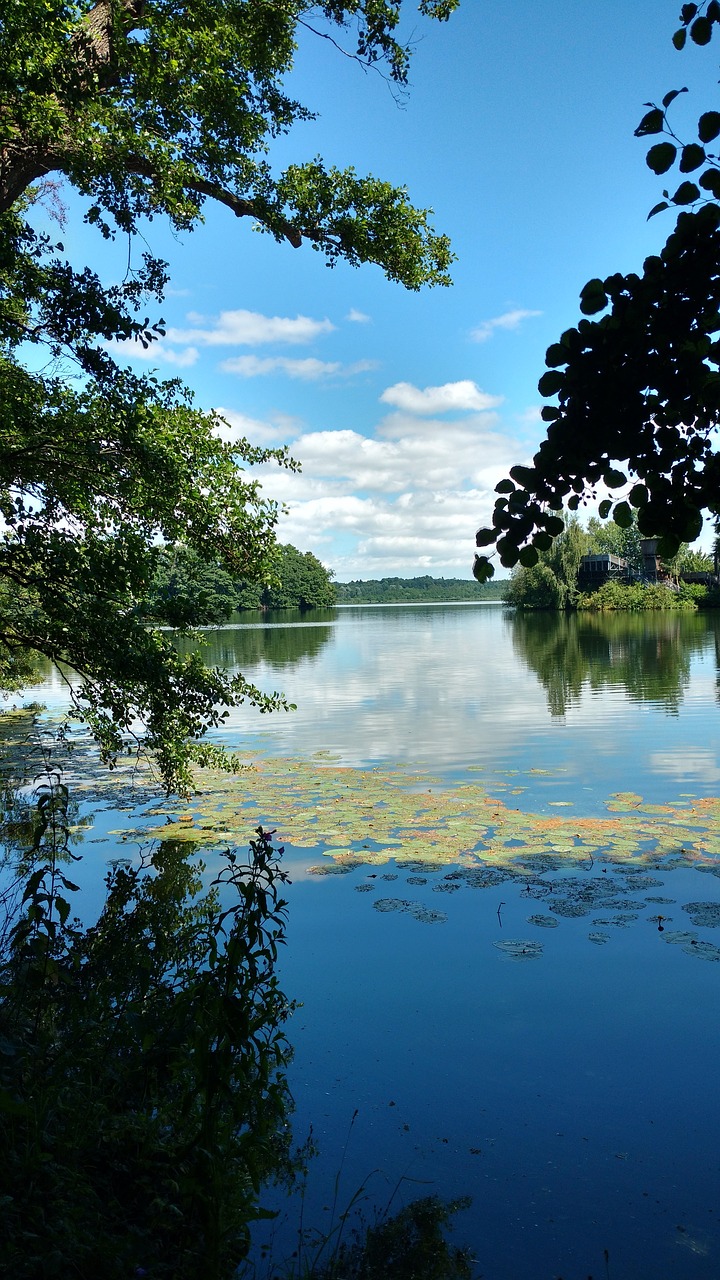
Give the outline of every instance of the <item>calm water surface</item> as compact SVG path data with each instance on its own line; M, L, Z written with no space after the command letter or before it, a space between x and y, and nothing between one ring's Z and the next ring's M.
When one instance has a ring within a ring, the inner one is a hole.
M341 877L310 878L305 871L318 855L287 847L293 878L288 946L282 958L283 989L303 1002L291 1025L297 1136L312 1128L321 1153L312 1170L305 1222L325 1222L353 1113L358 1110L344 1157L340 1202L348 1201L366 1176L373 1201L383 1204L401 1177L400 1200L430 1193L473 1196L472 1209L459 1219L458 1236L470 1242L485 1280L598 1280L715 1280L720 1273L719 966L667 943L651 916L666 913L674 930L691 928L683 903L720 900L720 879L685 867L658 875L627 927L613 927L604 946L590 941L591 917L561 917L556 929L533 927L527 918L544 907L515 883L439 895L437 874L409 887L404 867L382 868L399 876L386 890L445 910L447 923L428 925L403 914L373 911L366 867ZM298 710L268 718L243 707L233 712L221 735L227 742L265 754L307 759L326 751L348 766L399 765L431 772L447 784L472 780L476 770L519 773L524 789L515 802L530 813L598 815L613 792L632 790L655 802L716 795L720 776L720 616L624 615L608 618L515 617L496 605L349 608L303 617L278 615L208 633L208 661L241 671L264 690L282 689ZM493 944L509 938L538 939L545 949L538 959L514 963ZM52 707L64 696L50 678L38 695ZM278 1228L278 1248L291 1247L291 1226ZM672 901L660 907L644 900L655 894ZM720 944L719 928L697 934Z

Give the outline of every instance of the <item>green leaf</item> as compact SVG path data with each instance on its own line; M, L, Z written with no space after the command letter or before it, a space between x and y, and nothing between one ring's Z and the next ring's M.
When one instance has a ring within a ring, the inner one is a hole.
M598 511L601 519L607 519L612 508L613 503L612 499L604 499L599 504Z
M537 474L534 468L516 465L510 469L510 475L515 482L524 488L532 491L537 481Z
M603 481L608 488L619 488L627 482L627 476L622 472L614 468L608 468L603 474Z
M677 153L677 149L675 145L670 142L664 141L653 146L646 155L646 164L655 174L660 175L668 171L672 166L675 160Z
M647 221L658 213L663 211L667 209L669 205L667 201L662 201L654 206L649 213Z
M681 9L681 21L686 24L689 24L698 12L698 5L695 3L685 3Z
M504 567L513 568L518 561L519 557L519 549L516 542L508 534L498 540L497 547L501 562Z
M680 94L688 92L687 87L682 87L684 88L670 91L663 96L662 103L666 110L669 106Z
M511 480L507 478L503 478L495 487L495 492L502 494L509 494L515 491L515 486Z
M475 542L477 547L482 547L490 545L495 542L497 535L497 530L485 528L477 530Z
M702 513L694 507L688 504L686 518L683 530L683 539L687 542L694 542L699 536L702 531L703 523Z
M585 285L580 294L580 309L586 315L594 314L604 309L609 304L603 281L595 277Z
M708 190L716 199L720 199L720 171L715 168L711 168L704 171L698 180L700 185L704 190Z
M657 546L657 554L664 559L672 559L677 553L681 544L681 540L676 534L668 532L658 539Z
M568 364L569 353L566 347L561 343L554 343L547 349L545 360L546 365L551 369Z
M646 505L649 500L649 492L647 488L643 483L634 485L629 494L629 500L633 507L638 508Z
M685 47L687 34L686 29L682 28L676 30L672 37L672 42L676 50L680 51Z
M706 45L710 42L712 35L712 24L705 16L699 16L692 24L690 28L691 39L698 45L702 46Z
M702 143L708 143L714 140L720 133L720 112L712 110L702 114L698 122L698 135Z
M697 144L693 143L683 147L679 168L681 173L688 173L693 171L699 167L706 159L705 149Z
M475 579L481 584L486 582L494 576L494 567L490 562L487 557L475 555L472 572Z
M634 519L633 512L628 502L623 502L616 505L613 510L613 520L615 524L622 529L627 529L633 526Z
M700 196L700 191L697 184L687 181L680 185L672 197L673 203L680 205L686 205L695 202Z
M546 551L551 548L553 540L552 536L546 530L541 530L536 532L533 538L533 545L540 551Z
M663 132L665 119L664 113L660 108L652 107L652 109L644 116L635 130L635 136L640 137L659 133Z
M520 551L518 559L520 564L524 567L529 568L533 567L539 562L539 555L537 549L532 545L523 547Z
M565 528L565 523L562 517L548 515L544 517L544 524L546 532L554 538L563 532Z
M546 396L551 396L557 394L563 388L565 381L565 375L555 370L550 370L543 374L538 383L538 389L541 395Z

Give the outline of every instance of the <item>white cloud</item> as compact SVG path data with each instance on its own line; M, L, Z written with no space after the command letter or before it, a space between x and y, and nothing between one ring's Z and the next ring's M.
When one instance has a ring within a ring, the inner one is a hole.
M676 781L686 781L690 779L696 782L715 785L720 781L720 770L714 751L704 748L690 748L681 746L671 753L663 752L655 752L650 755L650 766L654 772L672 777ZM714 702L714 689L708 688L709 703Z
M290 508L281 519L280 537L303 546L314 545L340 578L383 576L404 572L410 576L420 572L440 574L449 570L458 576L468 577L474 553L474 534L478 524L479 493L473 491L452 491L429 498L424 494L403 494L401 500L391 503L375 496L362 499L354 495L316 498ZM326 535L331 531L340 542L355 544L340 553L328 550Z
M448 441L452 437L462 436L464 443L479 445L481 437L498 424L500 415L493 411L472 414L461 419L449 420L431 417L420 418L404 411L395 411L386 415L377 427L376 434L379 438L390 440L401 440L411 436L416 440L424 439Z
M121 340L117 342L109 342L105 344L107 348L113 355L141 361L155 365L163 363L167 363L179 368L189 368L197 362L199 355L197 348L190 346L183 350L177 351L167 346L165 341L154 341L145 347L139 342L132 340Z
M227 443L234 444L241 439L247 439L251 444L261 446L273 446L284 442L297 423L281 414L275 414L267 421L256 419L236 411L218 407L216 411L224 420L224 424L219 424L215 429L215 434Z
M515 420L522 426L527 426L534 427L541 424L544 433L548 427L543 422L541 415L542 406L539 404L528 407L519 413L515 415Z
M279 526L281 539L313 550L342 577L424 573L468 576L473 557L475 529L489 521L496 497L494 486L521 454L516 444L499 433L494 414L476 413L459 420L422 419L397 411L382 422L377 436L364 435L350 428L303 432L290 443L290 453L302 463L301 473L291 473L268 465L260 469L264 491L286 507Z
M495 407L502 403L503 397L493 396L481 390L473 380L462 380L435 387L418 388L407 382L400 382L386 389L380 397L381 401L412 413L422 415L444 413L452 411L470 411L481 412Z
M353 307L350 310L345 318L350 322L363 324L371 322L371 317L367 314Z
M162 344L159 348L155 348L155 354L168 363L173 365L178 368L187 368L193 366L197 361L199 353L196 347L190 346L181 351L176 351ZM148 352L148 356L152 358L153 350L152 346Z
M221 363L220 367L222 371L248 377L264 376L274 373L281 372L292 378L308 381L315 381L335 377L348 377L374 369L376 365L375 361L361 360L345 366L339 362L326 362L313 357L294 359L286 357L260 357L250 355L230 358Z
M185 329L171 328L167 330L166 341L178 345L194 344L204 346L239 345L256 346L270 343L305 344L326 333L332 332L335 327L328 319L317 320L300 314L294 318L277 316L269 317L247 310L240 309L221 312L218 317L208 318L193 312L187 314L187 319L193 327Z
M542 312L535 310L528 310L516 309L482 322L470 332L471 340L482 343L491 338L496 330L509 331L515 331L525 319L541 316Z

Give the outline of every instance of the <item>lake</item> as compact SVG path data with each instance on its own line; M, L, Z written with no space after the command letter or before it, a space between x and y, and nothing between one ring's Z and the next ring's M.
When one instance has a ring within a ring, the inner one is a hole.
M327 1224L339 1168L341 1209L366 1178L372 1203L385 1204L401 1180L393 1205L420 1195L472 1196L472 1208L458 1217L457 1239L470 1243L485 1280L709 1279L720 1275L720 1164L718 1074L720 1055L720 809L720 615L515 616L498 604L349 607L310 615L273 615L208 632L206 660L242 672L263 690L282 689L298 710L266 717L245 707L234 709L219 736L261 768L242 777L250 813L279 828L292 878L288 943L280 961L283 989L303 1004L290 1023L298 1140L311 1128L320 1151L310 1173L304 1221ZM98 867L115 851L116 814L104 812L96 820ZM66 696L51 676L33 695L57 710ZM277 1228L276 1250L291 1249L294 1219Z

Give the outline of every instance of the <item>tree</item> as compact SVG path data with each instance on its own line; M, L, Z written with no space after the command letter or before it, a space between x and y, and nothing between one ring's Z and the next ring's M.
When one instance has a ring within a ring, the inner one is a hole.
M581 527L577 516L566 519L564 530L547 550L540 553L539 561L534 565L528 566L519 565L514 571L506 597L507 604L520 608L563 610L573 607L578 595L577 581L581 558L588 551L588 535Z
M181 545L164 549L159 553L154 576L150 588L141 608L142 617L177 628L217 624L227 620L235 607L236 587L231 575L217 564L213 564L201 558L198 553Z
M272 609L285 608L311 609L331 607L335 602L335 591L332 581L332 571L326 570L320 561L310 552L302 553L289 544L279 546L274 579L264 590L262 598L263 607Z
M707 110L698 117L697 139L683 145L670 127L669 110L682 90L671 90L659 104L650 104L635 133L640 137L667 136L651 146L646 161L655 174L664 174L677 166L681 180L672 195L667 189L649 216L670 208L682 210L661 253L647 258L641 272L590 280L580 294L581 321L548 349L539 389L543 396L556 401L541 409L548 432L530 466L515 466L500 484L491 527L478 530L477 547L496 546L502 564L532 566L564 527L559 513L565 504L572 511L601 484L614 491L635 480L622 500L606 499L599 504L602 518L612 513L620 527L630 528L634 509L642 536L660 536L659 554L671 559L683 541L693 542L702 528L702 512L720 513L720 457L713 434L720 420L720 160L708 148L720 134L720 110ZM708 45L720 20L719 0L705 0L700 4L684 4L673 44L680 51L689 37L698 45ZM487 555L476 556L475 574L483 582L494 572Z
M143 220L165 215L175 229L190 229L201 221L205 201L214 200L287 245L311 244L329 262L374 263L407 288L448 283L451 254L447 238L432 232L428 211L413 208L403 187L311 160L274 175L266 155L269 142L312 114L283 90L299 33L344 37L350 24L356 25L354 57L364 64L384 64L393 82L405 84L409 51L396 35L402 0L221 0L196 0L180 8L169 0L21 0L3 4L0 28L0 515L0 669L18 684L28 647L78 671L83 681L73 696L110 762L126 744L138 720L168 788L187 788L192 758L208 758L202 735L244 697L268 708L279 704L243 681L206 668L197 656L179 654L168 639L144 626L138 606L153 579L162 543L178 543L239 579L265 581L271 568L276 511L246 469L269 459L292 466L284 452L221 443L215 414L198 412L182 385L120 370L107 347L117 338L151 344L164 329L144 313L163 296L165 265L145 252L122 283L106 288L95 272L69 263L62 245L33 224L37 200L55 201L54 174L71 183L87 201L86 221L105 237L136 234ZM459 0L420 0L422 15L445 21Z

